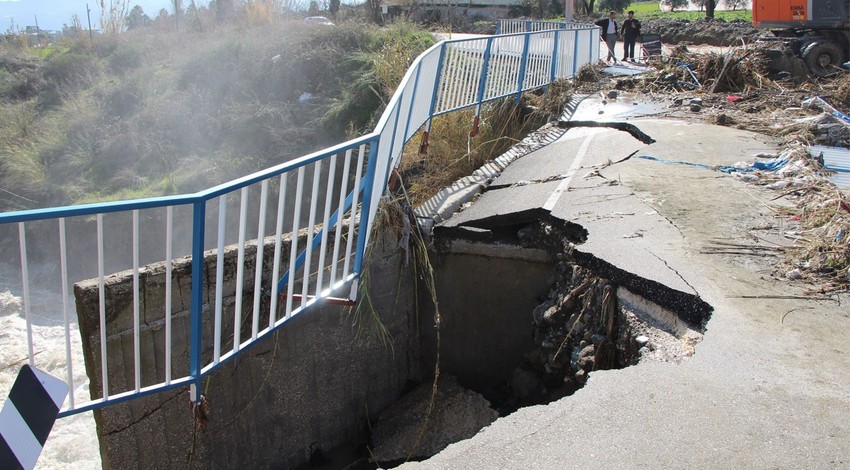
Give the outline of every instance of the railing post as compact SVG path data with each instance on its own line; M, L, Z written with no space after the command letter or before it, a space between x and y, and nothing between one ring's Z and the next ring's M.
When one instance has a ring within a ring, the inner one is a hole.
M413 110L415 106L415 102L417 94L419 79L422 67L420 62L417 66L414 82L413 93L411 98L404 130L403 133L403 138L406 142L408 137L407 135L410 129L409 128L412 117Z
M429 145L429 138L432 120L435 110L438 94L441 90L442 73L446 46L444 42L440 49L440 53L434 82L434 86L429 107L428 119L426 121L424 130L422 134L422 138L419 151L420 155L427 154Z
M488 69L493 38L491 37L487 40L482 67L476 99L476 104L475 117L472 131L468 134L472 137L477 136L479 129L481 105L486 86Z
M502 26L502 22L505 20L499 19L497 22L495 35L499 35L501 34Z
M386 187L389 181L390 171L394 166L394 152L399 120L401 113L401 108L404 98L405 90L401 90L401 94L398 101L398 107L396 113L396 117L394 121L392 135L389 148L386 175L383 181L383 187ZM402 148L399 153L403 153L403 141L404 137L402 135Z
M526 20L525 27L525 31L526 33L531 32L531 20Z
M487 43L484 54L484 61L483 59L481 78L480 78L476 102L479 107L482 101L486 86L487 80L487 74L491 53L491 49L493 38L491 37L487 39Z
M522 89L525 76L525 72L528 58L528 52L530 40L530 33L525 33L525 40L522 53L518 81L518 88L517 92L516 101L517 105L519 105L521 101Z
M441 47L438 61L438 65L436 73L434 88L431 99L431 103L429 109L429 120L434 114L438 96L441 92L442 78L442 73L446 46L445 42Z
M550 83L554 82L556 78L557 65L558 61L559 45L559 34L560 30L554 30L554 42L552 56L552 61L550 77Z
M190 322L190 376L192 380L190 388L190 398L193 404L201 404L200 388L201 390L202 353L201 349L203 292L204 254L205 219L206 200L201 200L194 203L193 220L192 275L191 307Z
M366 240L369 228L369 222L371 211L374 182L376 177L377 157L380 144L380 133L378 136L370 145L369 156L365 178L366 183L361 204L361 209L358 232L357 247L355 251L355 258L353 270L359 277L362 271L363 259L366 246ZM352 215L356 208L352 207ZM354 223L353 217L350 223ZM354 188L355 191L359 189Z
M574 40L573 63L573 67L572 76L577 76L578 72L578 50L579 38L580 30L574 30Z

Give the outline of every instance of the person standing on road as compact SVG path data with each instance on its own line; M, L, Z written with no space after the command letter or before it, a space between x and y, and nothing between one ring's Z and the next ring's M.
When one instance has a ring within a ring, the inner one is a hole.
M608 18L597 21L595 24L601 28L601 38L606 44L608 48L608 55L605 61L612 61L617 62L616 56L614 51L616 43L618 30L616 20L615 22L616 12L611 11Z
M634 18L634 11L628 11L627 15L627 19L623 21L621 32L624 44L624 50L623 61L629 60L634 61L634 52L636 40L640 33L640 22Z

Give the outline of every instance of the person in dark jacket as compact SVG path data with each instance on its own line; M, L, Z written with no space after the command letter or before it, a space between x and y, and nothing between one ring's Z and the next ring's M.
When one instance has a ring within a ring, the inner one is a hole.
M623 61L629 60L634 61L634 52L636 40L640 33L641 24L638 20L634 19L634 11L628 11L627 18L622 25L621 34L623 38L624 46L624 52Z
M608 61L612 60L616 62L615 48L617 37L618 28L615 20L616 12L611 11L608 18L597 21L595 24L601 28L601 38L606 44L608 48L608 55L606 59Z

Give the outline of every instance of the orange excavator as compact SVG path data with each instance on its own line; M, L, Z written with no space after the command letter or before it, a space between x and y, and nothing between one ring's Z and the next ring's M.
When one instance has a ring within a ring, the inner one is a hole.
M817 76L826 76L842 71L841 66L850 58L850 0L753 0L752 10L754 27L769 29L778 37L786 39L794 52L803 60L811 73Z

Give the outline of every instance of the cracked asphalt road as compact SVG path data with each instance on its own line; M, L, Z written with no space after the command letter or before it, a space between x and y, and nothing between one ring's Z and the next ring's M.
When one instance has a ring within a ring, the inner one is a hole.
M555 217L583 226L588 240L576 249L636 275L700 297L715 308L694 356L680 365L647 363L620 370L592 372L587 385L574 395L546 405L525 408L497 421L470 439L454 444L425 462L404 464L401 468L727 468L850 468L850 347L846 338L850 332L850 309L836 300L802 300L806 286L770 277L774 257L713 253L704 248L714 243L760 244L752 232L760 226L759 239L781 240L780 234L763 232L763 227L781 227L772 193L712 170L626 157L640 155L714 166L750 160L755 153L777 150L776 144L763 136L725 127L661 119L630 119L629 107L620 105L621 113L603 112L604 119L629 121L657 142L643 144L624 131L601 127L571 129L557 142L514 161L476 203L442 225L460 227L497 214L505 221L513 214L546 209ZM608 108L597 99L582 103L574 117L581 120Z

